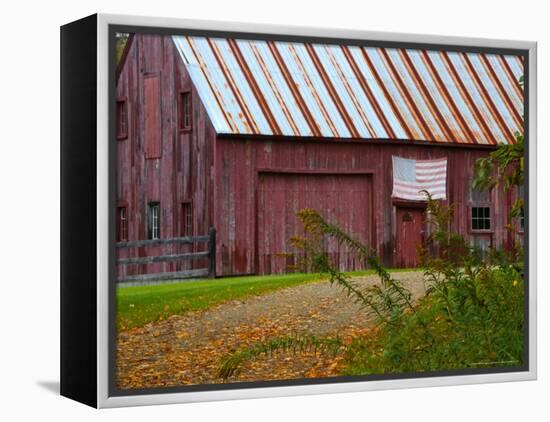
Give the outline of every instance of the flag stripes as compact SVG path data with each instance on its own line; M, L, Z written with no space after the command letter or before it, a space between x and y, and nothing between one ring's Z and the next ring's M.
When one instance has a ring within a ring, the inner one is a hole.
M425 191L429 192L433 199L446 199L447 158L431 160L419 160L409 159L393 156L393 188L392 197L408 200L426 200L426 195Z

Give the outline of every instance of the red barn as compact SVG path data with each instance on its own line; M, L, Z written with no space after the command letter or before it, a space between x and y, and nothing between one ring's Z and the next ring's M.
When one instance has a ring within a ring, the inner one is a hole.
M417 164L446 158L446 168L440 181L445 201L456 204L453 227L480 248L510 246L516 239L505 226L512 223L521 230L521 223L508 221L510 208L516 193L479 193L470 188L475 160L493 151L498 143L514 143L516 132L523 133L523 91L519 82L524 70L521 56L329 44L183 36L130 35L117 71L117 176L118 188L117 231L118 241L204 235L213 227L217 230L216 275L283 273L290 263L288 238L300 232L296 211L309 206L374 247L387 266L401 267L416 266L416 245L422 241L425 231L425 201L409 199L395 191L395 156ZM357 267L353 259L334 245L328 245L343 270Z

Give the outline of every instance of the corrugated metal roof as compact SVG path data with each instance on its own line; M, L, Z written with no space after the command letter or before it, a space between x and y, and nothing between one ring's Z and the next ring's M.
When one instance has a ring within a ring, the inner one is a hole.
M521 56L354 46L187 36L173 36L174 41L217 132L228 134L249 134L343 138L416 140L442 142L494 144L514 142L514 132L523 130L523 91L518 81L524 73Z

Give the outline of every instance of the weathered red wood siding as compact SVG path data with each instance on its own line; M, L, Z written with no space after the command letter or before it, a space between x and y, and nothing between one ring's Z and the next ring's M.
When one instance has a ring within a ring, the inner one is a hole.
M127 100L128 124L128 138L117 142L117 199L119 206L127 206L128 226L128 240L147 239L147 207L149 202L159 201L161 209L161 221L160 234L162 238L180 236L183 232L182 202L192 202L192 235L203 235L208 233L208 228L213 225L213 198L212 185L215 136L205 110L170 37L135 34L118 78L116 90L117 99ZM190 91L192 96L192 130L180 131L178 127L178 96L181 91ZM128 274L178 270L181 264L163 263L140 267L128 266ZM177 252L174 246L129 252L134 256ZM194 262L195 267L205 267L205 262ZM179 246L179 252L191 246ZM154 103L154 98L159 100L158 109ZM196 245L195 250L203 250L202 246ZM124 269L120 269L119 275L125 274ZM122 255L128 252L118 251Z
M218 137L216 148L216 191L215 195L217 239L217 270L219 275L255 273L265 271L264 265L259 263L265 258L257 255L258 245L259 183L261 172L316 172L336 174L363 173L372 173L373 235L372 242L386 265L395 265L395 204L391 197L392 187L392 155L421 159L448 157L448 201L457 204L453 228L470 237L470 184L476 159L489 153L489 149L476 147L415 145L405 142L401 144L370 141L365 142L327 141L271 140ZM493 192L492 197L493 226L490 235L494 246L505 246L508 234L504 226L508 223L509 200L505 194ZM359 197L348 204L349 208L366 206ZM260 210L264 218L269 218L270 213ZM274 207L284 198L269 203ZM270 226L269 221L261 225Z

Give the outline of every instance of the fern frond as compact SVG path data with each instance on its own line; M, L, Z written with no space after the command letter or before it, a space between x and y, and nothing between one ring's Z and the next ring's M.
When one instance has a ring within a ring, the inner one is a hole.
M236 374L244 362L249 361L262 355L271 355L277 352L283 352L302 353L311 351L318 352L334 356L342 351L344 344L339 338L319 338L310 334L297 334L297 335L274 338L253 345L253 346L236 351L223 358L220 364L217 375L222 379L226 379Z
M320 249L314 252L314 266L316 271L329 274L331 283L339 285L357 303L368 309L370 313L376 316L380 322L388 322L389 316L393 314L396 308L409 308L413 313L415 309L412 303L410 291L404 287L402 283L392 278L390 273L383 266L374 251L353 236L345 232L336 225L329 223L315 210L307 208L300 211L298 215L304 227L305 231L313 236L315 241L310 242L310 245L319 244L318 239L322 236L334 239L341 245L345 246L354 253L371 268L375 271L381 281L383 289L372 287L363 292L358 287L351 279L334 267L329 260L326 252Z

